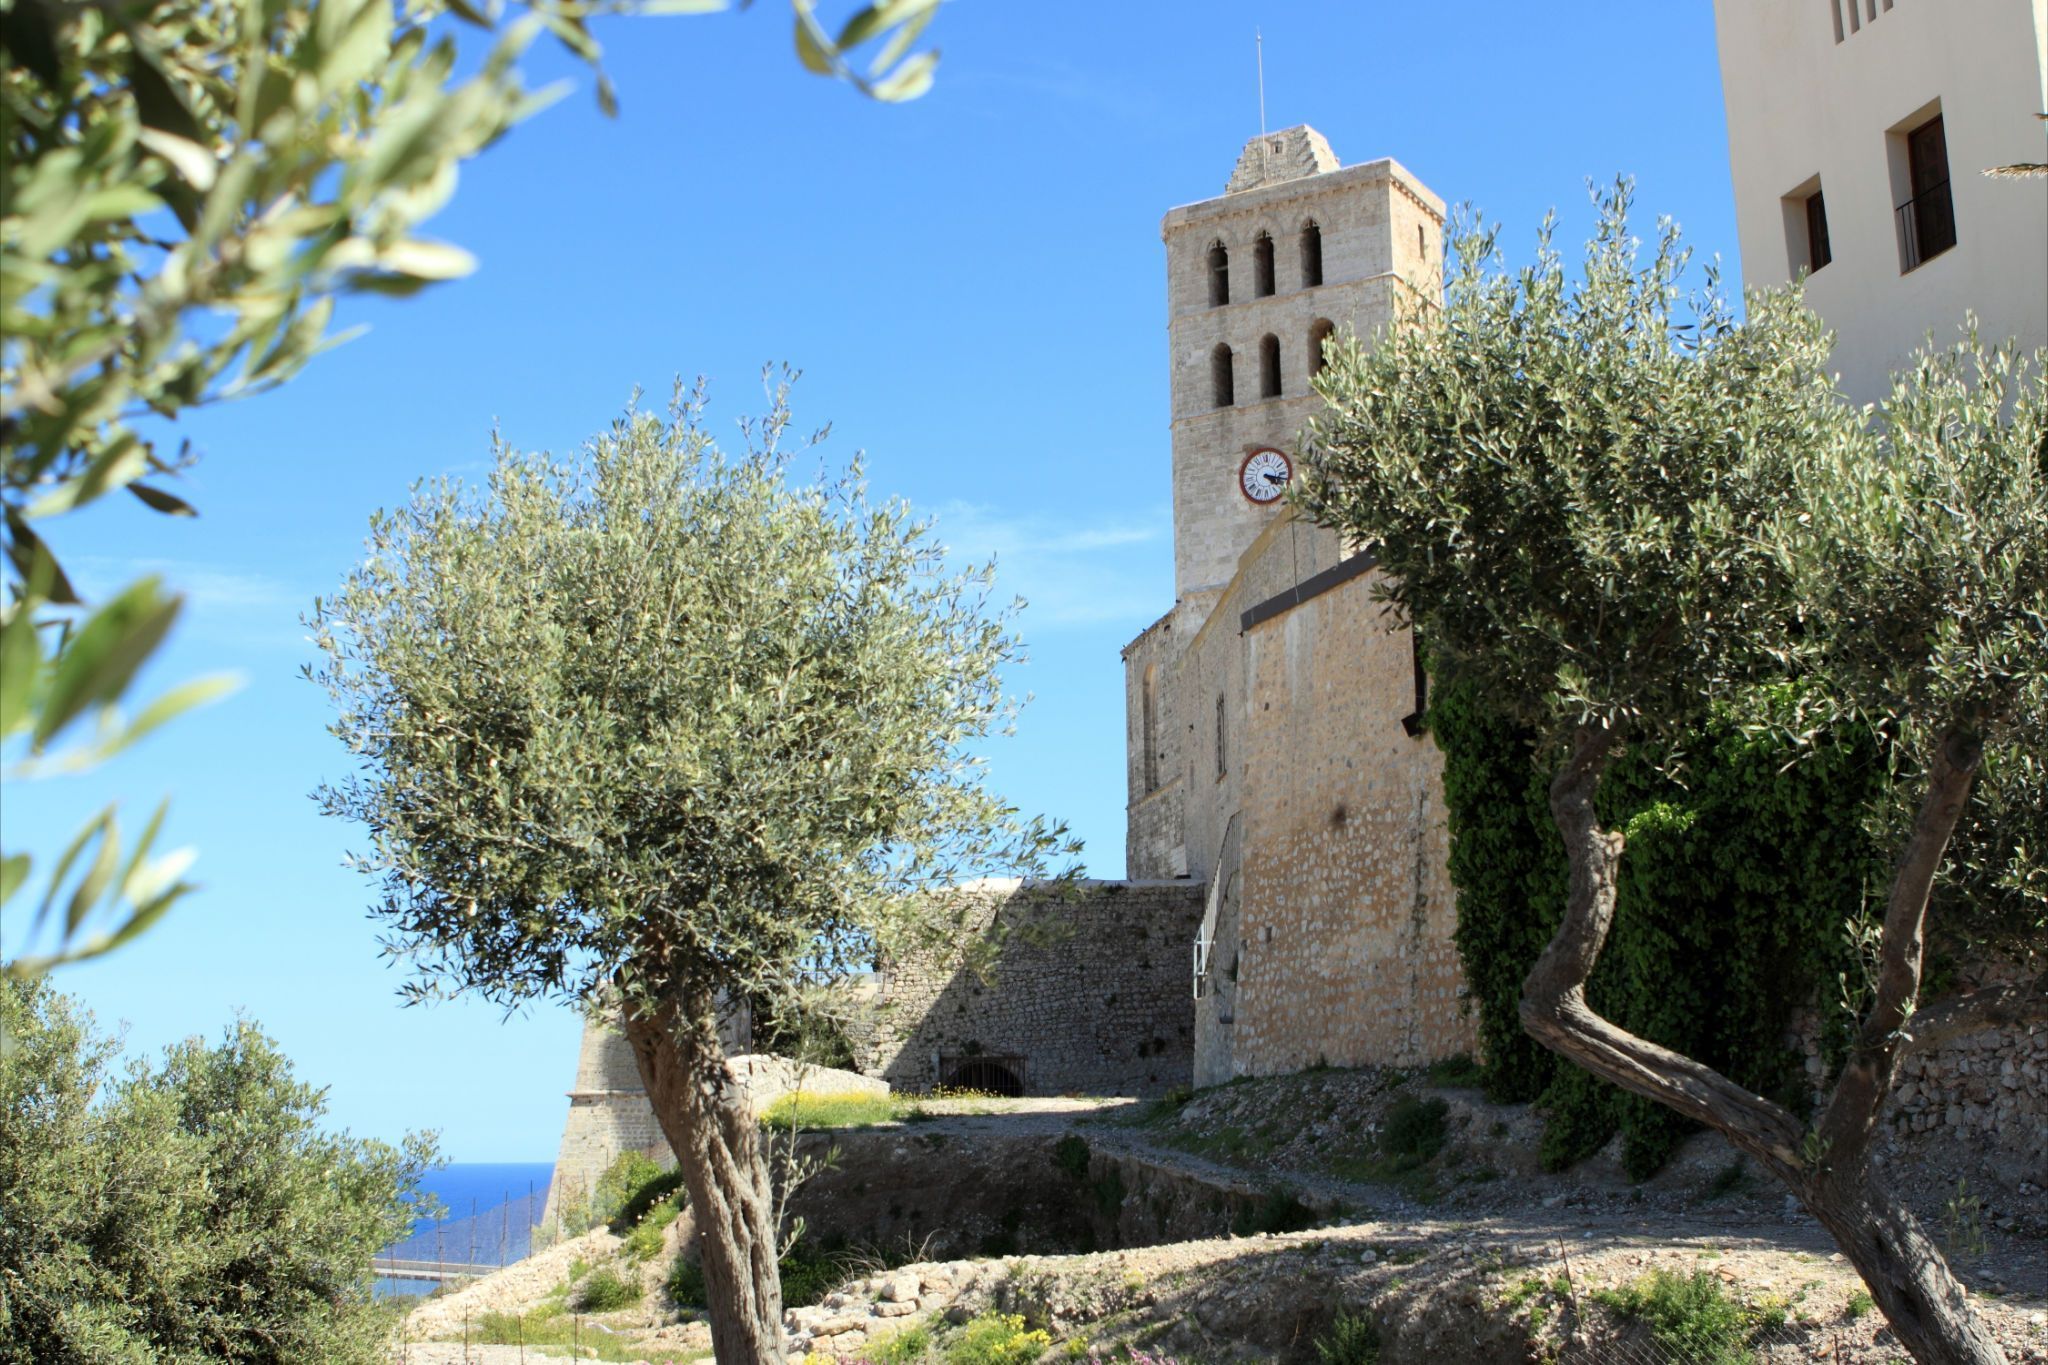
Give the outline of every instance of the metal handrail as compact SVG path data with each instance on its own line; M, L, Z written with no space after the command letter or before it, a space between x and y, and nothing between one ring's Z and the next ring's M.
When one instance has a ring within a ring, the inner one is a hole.
M1954 213L1949 180L1945 178L1913 195L1894 209L1901 235L1903 270L1909 272L1918 267L1923 261L1948 249L1956 244Z

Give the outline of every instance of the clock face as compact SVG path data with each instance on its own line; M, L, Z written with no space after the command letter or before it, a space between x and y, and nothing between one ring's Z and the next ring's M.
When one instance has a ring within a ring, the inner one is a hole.
M1271 448L1262 448L1249 453L1242 466L1239 479L1241 492L1252 502L1261 505L1275 502L1283 495L1292 473L1290 460L1283 452Z

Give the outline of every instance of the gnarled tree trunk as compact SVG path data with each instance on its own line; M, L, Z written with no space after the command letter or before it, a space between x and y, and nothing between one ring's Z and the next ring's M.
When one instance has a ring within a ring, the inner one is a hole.
M652 1006L627 1001L623 1024L656 1117L677 1158L699 1240L715 1357L721 1365L782 1365L785 1360L777 1233L769 1174L761 1150L759 1132L748 1098L727 1064L718 1038L713 995L707 990L681 990Z
M1525 982L1520 1017L1531 1036L1578 1066L1717 1130L1790 1187L1855 1265L1901 1343L1923 1364L2004 1365L2006 1357L1981 1323L1940 1253L1894 1196L1871 1161L1878 1115L1905 1049L1912 1046L1926 912L1932 882L1973 779L1980 751L1967 735L1944 734L1930 769L1929 788L1889 897L1875 999L1818 1127L1810 1136L1790 1113L1696 1061L1635 1036L1592 1011L1584 991L1613 921L1623 836L1600 826L1593 804L1601 777L1622 740L1618 730L1591 723L1575 732L1568 757L1553 779L1549 801L1569 858L1570 882L1564 918ZM1940 1012L1927 1034L2042 1013L2046 978L2030 987L1988 992Z

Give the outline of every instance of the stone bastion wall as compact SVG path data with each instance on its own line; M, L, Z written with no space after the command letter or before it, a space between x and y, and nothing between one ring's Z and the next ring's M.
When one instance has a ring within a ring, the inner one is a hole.
M936 908L948 932L930 946L887 958L880 964L873 1006L855 1030L856 1069L885 1079L897 1091L925 1091L942 1086L1031 1095L1063 1094L1155 1095L1191 1081L1193 1062L1192 951L1203 910L1204 886L1181 880L1053 883L983 882L944 894Z
M1192 946L1203 911L1204 887L1190 880L1029 883L1007 880L976 883L932 897L934 933L882 961L873 981L860 987L848 1027L857 1070L900 1091L927 1091L942 1085L1037 1095L1072 1093L1155 1095L1191 1080L1193 1062ZM587 1021L543 1222L551 1226L584 1203L608 1166L628 1151L672 1162L626 1040L614 1026ZM750 1043L735 1020L727 1048L742 1052Z
M1889 1147L1901 1160L1954 1174L1967 1170L1973 1188L2032 1201L2048 1190L2048 1023L2033 1021L1989 1027L1907 1053L1879 1119ZM1956 966L1953 993L2038 980L2043 965L2038 954L2030 960L1987 954L1967 957ZM1787 1042L1802 1054L1817 1106L1824 1102L1829 1076L1821 1042L1822 1010L1810 1006L1795 1012ZM1946 994L1923 999L1923 1007L1939 1003Z

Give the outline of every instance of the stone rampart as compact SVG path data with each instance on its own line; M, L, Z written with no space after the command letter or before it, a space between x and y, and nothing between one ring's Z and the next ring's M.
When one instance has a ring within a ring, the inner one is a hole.
M2023 1180L2037 1194L2048 1189L2048 1026L2038 1022L1986 1029L1908 1054L1901 1064L1901 1075L1882 1115L1896 1138L1930 1135L1978 1153L1999 1185L2014 1187ZM1966 962L1958 973L1960 989L1969 990L2036 979L2042 964L1980 958Z
M581 1040L576 1076L542 1220L544 1226L554 1227L583 1207L604 1171L622 1154L636 1151L664 1161L672 1158L648 1100L630 1047L617 1028L587 1019Z
M1070 1093L1150 1095L1189 1083L1193 1042L1192 947L1203 909L1204 885L1190 880L1052 883L987 882L948 893L937 901L949 929L945 940L884 962L871 1021L856 1044L858 1070L883 1077L898 1092L950 1086L1039 1095Z
M924 1091L944 1085L1031 1094L1153 1095L1190 1081L1193 1063L1192 946L1203 911L1203 884L1187 880L1026 884L1011 880L975 884L932 898L946 933L884 965L853 1025L858 1070L875 1082L824 1069L806 1072L806 1088ZM638 1151L665 1163L672 1160L624 1036L605 1022L587 1021L544 1220L570 1219L619 1155ZM789 1087L773 1058L738 1056L732 1062L760 1107Z

